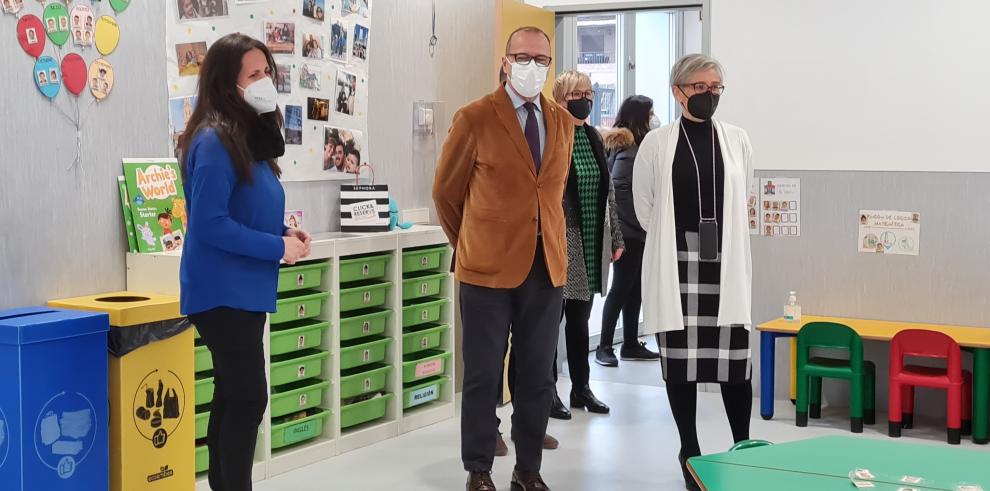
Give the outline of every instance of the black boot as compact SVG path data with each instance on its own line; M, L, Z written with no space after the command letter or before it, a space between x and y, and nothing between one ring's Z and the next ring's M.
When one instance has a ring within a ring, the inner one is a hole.
M570 420L572 417L571 411L565 406L557 394L556 390L554 390L552 405L550 414L550 418L562 420Z
M606 367L618 367L618 359L616 358L614 350L611 346L607 347L599 346L596 351L595 360L599 365Z
M610 408L605 404L596 398L589 386L585 386L577 390L572 389L570 396L570 403L572 408L584 408L591 413L602 414L609 414Z
M685 489L691 491L701 491L700 487L695 480L692 474L687 467L687 459L689 459L682 454L684 453L679 453L678 457L682 472L685 483Z

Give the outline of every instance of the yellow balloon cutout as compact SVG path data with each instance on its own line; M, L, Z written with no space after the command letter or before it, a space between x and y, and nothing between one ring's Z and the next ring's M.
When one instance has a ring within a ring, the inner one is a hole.
M95 43L98 50L104 56L108 55L114 51L119 43L120 35L120 30L116 21L113 17L104 15L97 20L95 28Z

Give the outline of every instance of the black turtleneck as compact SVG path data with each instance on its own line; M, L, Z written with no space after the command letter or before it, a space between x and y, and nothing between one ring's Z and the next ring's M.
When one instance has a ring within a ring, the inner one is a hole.
M713 172L712 159L713 122L709 121L698 123L681 117L681 121L697 157L698 168L697 173L691 151L682 131L678 128L679 137L675 153L672 170L672 181L675 221L676 228L691 231L697 231L700 218L698 207L698 173L700 172L702 210L706 218L716 217L719 224L719 231L721 236L723 218L724 166L719 141L716 133L714 146L715 154L715 200L713 204L712 189Z

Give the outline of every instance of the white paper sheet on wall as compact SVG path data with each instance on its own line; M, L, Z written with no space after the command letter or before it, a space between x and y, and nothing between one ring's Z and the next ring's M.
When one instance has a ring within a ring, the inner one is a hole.
M921 218L920 213L888 210L860 210L859 216L858 251L864 253L907 255L919 256Z
M166 51L169 98L189 97L196 94L198 77L191 73L189 52L196 43L204 42L209 46L225 34L237 32L252 36L275 48L273 54L278 65L276 84L279 90L279 108L286 114L286 105L303 108L301 128L291 128L292 143L287 142L286 153L279 161L283 181L351 180L354 176L325 166L326 126L351 129L361 138L354 138L354 148L364 164L372 161L368 142L364 137L368 132L368 64L372 7L369 0L283 0L264 2L226 1L225 15L207 18L180 18L179 12L184 0L166 0ZM303 39L308 34L318 34L323 43L323 58L303 57ZM327 120L310 120L307 108L309 98L327 100L330 108ZM178 52L188 54L180 61L176 46L186 47ZM170 125L168 135L182 134ZM311 12L322 9L322 21ZM293 124L298 124L298 116L294 114Z
M801 201L800 196L801 186L799 178L762 178L760 182L760 197L757 212L761 219L761 231L763 236L778 237L799 237L801 233Z
M747 202L747 212L750 235L760 235L761 216L759 212L759 180L754 178L755 179L750 179Z

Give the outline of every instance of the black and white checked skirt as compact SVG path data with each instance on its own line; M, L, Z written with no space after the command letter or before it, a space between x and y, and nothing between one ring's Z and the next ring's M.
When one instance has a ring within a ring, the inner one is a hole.
M680 331L671 331L657 334L657 340L660 347L663 378L668 383L738 383L750 380L752 370L749 334L743 325L717 326L720 296L720 262L698 262L699 240L697 233L678 229L677 234L677 250L681 300L685 329Z

